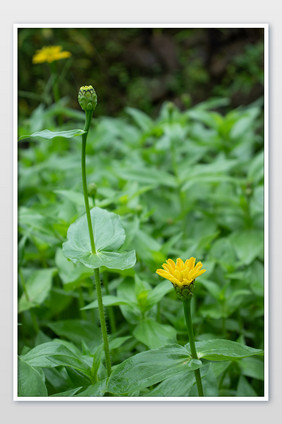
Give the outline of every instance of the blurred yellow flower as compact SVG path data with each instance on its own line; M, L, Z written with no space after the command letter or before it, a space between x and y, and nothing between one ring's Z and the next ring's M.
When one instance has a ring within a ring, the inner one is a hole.
M177 258L176 263L171 259L169 259L162 265L163 269L157 269L156 273L162 277L172 282L175 287L183 288L188 286L193 283L196 278L201 275L207 270L201 269L203 265L199 261L195 266L196 258L192 257L186 260L184 264L183 259Z
M44 47L36 52L31 61L35 64L47 62L50 63L54 61L63 59L67 58L71 56L71 53L67 51L62 51L62 47L60 46L46 46L48 47Z

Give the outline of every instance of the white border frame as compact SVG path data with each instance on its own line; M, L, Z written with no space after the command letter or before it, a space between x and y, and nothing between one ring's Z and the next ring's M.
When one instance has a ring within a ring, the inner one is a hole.
M30 24L14 24L13 27L13 400L21 402L31 401L58 402L79 402L83 401L116 402L144 401L155 402L159 401L186 402L224 402L229 401L236 402L241 401L248 402L252 401L259 402L265 402L269 401L269 24L263 24L153 24L135 24L131 23L127 24L97 24L93 25L89 24ZM191 397L111 397L107 398L103 397L19 397L17 393L18 389L18 365L17 361L18 341L18 335L17 331L18 321L17 311L18 305L17 273L18 255L18 184L17 159L18 151L17 147L18 143L18 63L18 29L23 28L71 28L177 28L264 28L264 176L265 180L264 191L264 305L264 397Z

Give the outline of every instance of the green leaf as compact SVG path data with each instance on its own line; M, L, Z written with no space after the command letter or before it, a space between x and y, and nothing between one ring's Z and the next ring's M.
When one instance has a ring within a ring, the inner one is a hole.
M212 128L218 129L218 119L216 118L220 117L221 118L219 114L211 112L206 111L201 108L197 108L189 110L189 111L185 114L194 120L199 121Z
M21 357L28 364L33 367L42 367L51 368L59 366L65 366L73 368L82 372L87 375L90 375L90 369L89 359L83 356L79 350L75 346L68 342L65 342L61 340L56 339L51 342L44 343L37 346Z
M213 362L210 364L213 372L216 377L219 377L229 366L232 362L230 361L221 361L219 362Z
M20 141L24 139L31 138L41 138L46 140L50 140L55 138L57 137L70 138L84 134L87 131L85 131L81 129L77 129L62 131L51 131L47 129L40 131L32 133L34 134L28 135L24 135L20 137Z
M102 380L96 383L96 384L88 386L87 388L75 396L80 397L99 397L103 396L106 390L106 380Z
M21 358L19 358L18 379L18 396L23 397L35 397L48 396L47 387L46 389L44 378L44 374L26 362Z
M235 250L236 254L238 258L241 262L241 264L248 265L257 257L263 253L263 231L259 230L244 230L246 231L235 232L230 236L230 240Z
M181 178L185 184L183 186L181 190L184 191L190 187L192 182L198 182L201 178L205 182L211 181L218 182L224 181L228 181L235 182L234 178L228 177L227 172L229 171L237 165L237 160L229 160L222 158L220 158L209 164L196 164L193 168L183 169L182 173Z
M84 280L89 277L93 275L93 271L83 265L79 263L75 264L68 260L64 255L62 249L57 249L55 260L56 265L58 268L59 275L62 280L65 289L72 289L75 287L75 283L81 280Z
M23 293L19 301L19 305L18 312L20 313L31 308L36 307L43 303L49 294L52 284L52 278L55 272L56 272L56 268L51 268L47 269L39 270L33 272L26 282L26 287L29 299L27 299L25 293Z
M127 341L133 337L130 336L116 337L110 336L109 339L109 346L110 350L114 350L119 348L120 347Z
M167 344L176 342L176 338L177 332L172 326L168 325L161 324L150 318L140 322L135 329L133 333L136 339L143 343L151 349L158 348Z
M62 367L55 368L44 368L44 372L46 383L46 387L47 385L50 394L63 392L72 388L80 386L89 385L89 378L82 374L78 375L83 377L85 381L82 384L80 380L77 383L76 379L77 378L73 379L73 374L70 378L68 371L72 368ZM78 371L72 370L73 372L78 373Z
M79 387L72 389L64 391L64 392L57 393L50 396L51 397L71 397L75 396L78 391L82 389L82 387Z
M127 181L136 181L142 184L151 185L155 187L160 185L164 186L173 187L173 188L177 187L177 183L175 177L169 173L162 170L150 167L139 166L130 168L129 165L125 168L114 169L118 176Z
M139 305L137 302L137 299L135 289L135 285L131 278L123 279L122 283L118 285L117 292L118 298L122 299L128 303L127 305L119 305L122 313L126 319L130 324L138 324L141 318L141 313Z
M221 291L221 287L216 283L212 281L206 279L202 279L204 280L199 281L200 284L205 287L205 288L214 298L218 300L220 297Z
M173 285L167 281L162 281L151 291L149 292L146 300L146 304L150 307L151 307L159 302L167 293L172 291L173 289L174 291Z
M167 378L173 375L180 375L186 370L192 371L199 368L202 363L198 360L193 360L186 349L179 345L169 345L164 347L140 353L127 359L116 367L113 371L110 377L107 390L108 391L115 394L128 394L145 388L162 381Z
M242 114L237 121L233 126L230 132L230 136L233 140L234 139L244 136L249 129L250 131L250 128L253 128L253 123L254 119L259 115L260 109L256 107L252 108L250 108L247 112L247 113Z
M145 132L150 130L154 122L153 121L150 117L143 112L137 109L131 107L127 107L125 110L134 120L139 127Z
M249 179L255 183L257 183L263 179L264 173L264 151L260 152L255 156L254 157L248 165L248 179Z
M241 397L256 397L257 395L257 394L250 384L248 383L247 379L243 376L241 375L239 379L236 396Z
M195 380L195 376L193 372L192 374L190 369L185 369L181 374L177 374L170 377L161 382L158 386L149 392L146 396L151 397L188 397L191 389L196 383Z
M204 341L196 342L196 348L198 356L200 359L202 358L214 361L218 361L235 360L245 358L250 356L259 355L263 355L263 350L259 349L252 348L233 341L221 339L213 339ZM189 349L189 343L185 346Z
M232 242L231 242L230 238L227 238L223 237L225 238L220 238L218 239L214 242L210 251L210 259L214 259L215 260L224 268L229 268L231 263L232 264L236 264L236 258L235 249Z
M84 201L84 197L83 193L70 190L54 190L54 194L55 193L62 197L67 199L78 206L83 206L85 205ZM94 206L93 205L93 201L91 197L88 197L88 199L90 207Z
M116 214L107 211L97 207L95 207L90 211L96 251L95 255L91 250L86 214L79 218L69 227L67 235L67 240L63 245L63 249L64 255L75 263L78 261L87 267L94 269L103 266L112 269L119 269L121 270L130 268L134 266L136 260L135 251L123 252L116 252L124 243L126 235L121 223L120 217Z
M212 365L212 363L209 363L201 369L202 383L203 381L204 396L207 397L218 397L218 385L215 373L214 372ZM198 395L198 391L196 395L197 397Z
M263 380L264 378L264 363L262 359L254 357L249 357L251 358L245 358L241 361L240 362L240 366L242 374L248 377L254 378L259 380Z
M131 306L131 302L125 300L119 297L114 296L110 295L107 295L103 296L103 304L105 307L107 306L126 305ZM98 300L95 300L86 306L82 308L81 309L81 310L96 309L98 308Z

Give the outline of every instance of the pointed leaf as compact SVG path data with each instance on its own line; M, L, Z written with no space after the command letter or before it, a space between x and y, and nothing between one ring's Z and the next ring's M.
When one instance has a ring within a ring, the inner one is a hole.
M116 367L113 371L110 377L107 390L112 393L117 394L125 394L135 392L162 381L167 378L173 375L182 374L186 370L190 369L192 371L201 367L201 361L197 360L193 360L186 349L179 345L170 345L160 348L140 353L127 359Z
M44 380L44 374L24 361L22 358L19 358L18 381L18 396L23 397L48 396L47 388L46 388Z
M48 268L50 269L37 270L33 272L29 278L26 283L26 288L28 295L28 300L24 292L19 301L19 305L18 312L20 313L31 308L36 307L43 303L47 297L51 289L52 283L52 278L55 272L56 272L56 268Z
M208 340L196 342L196 348L198 355L200 359L202 358L214 361L218 361L235 360L244 358L256 355L262 355L263 353L262 349L257 349L247 346L241 344L233 341L221 339L211 339L213 340ZM189 349L189 343L185 346Z
M75 396L77 392L83 388L82 386L80 387L78 387L73 389L67 390L63 392L57 393L50 396L51 397L71 397Z
M140 322L133 332L133 334L136 338L147 346L151 349L158 348L167 344L176 342L176 338L177 332L174 328L169 325L161 324L152 319L147 319Z
M29 138L41 138L46 140L50 140L55 138L57 137L70 138L84 134L87 131L85 131L81 129L77 129L62 131L51 131L47 129L40 131L32 133L34 134L28 135L24 135L20 137L19 141Z
M44 343L35 347L25 354L20 357L32 367L42 367L51 368L59 366L65 366L73 368L82 372L87 375L91 374L90 373L88 358L85 358L77 348L69 342L65 342L61 340L56 339L51 342Z
M103 304L106 308L106 306L125 305L131 306L131 302L127 301L126 299L122 299L122 298L110 295L106 295L104 296L103 297ZM98 308L98 300L95 300L86 306L82 308L81 309L81 310L96 309Z

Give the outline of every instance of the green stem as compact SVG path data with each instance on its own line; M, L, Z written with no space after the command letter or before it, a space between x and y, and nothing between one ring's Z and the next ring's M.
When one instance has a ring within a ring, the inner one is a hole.
M94 111L86 111L86 119L85 124L84 131L86 131L82 136L82 145L81 164L82 174L83 190L85 206L89 233L92 253L95 254L96 252L92 225L90 211L88 195L86 175L85 156L86 158L86 144L88 132L90 125L93 112Z
M110 354L109 345L108 341L106 324L103 305L102 296L100 277L99 270L97 267L94 271L95 277L97 296L99 311L100 320L102 335L104 346L106 365L108 377L110 376L111 372L111 365Z
M198 359L198 357L195 344L194 334L193 330L191 312L191 298L186 300L183 300L184 310L185 317L187 326L189 340L192 357L192 358L197 359ZM194 371L199 396L204 396L200 372L199 368Z
M82 175L83 189L87 221L90 239L91 249L92 253L96 255L96 249L95 245L89 205L87 185L86 174L85 158L86 154L86 142L88 133L90 126L93 113L93 110L89 111L86 111L86 118L84 130L85 132L82 136L82 150L81 161ZM98 304L99 314L104 348L106 364L107 371L108 377L111 373L111 368L110 353L107 332L102 296L99 268L96 268L94 271L96 287Z

